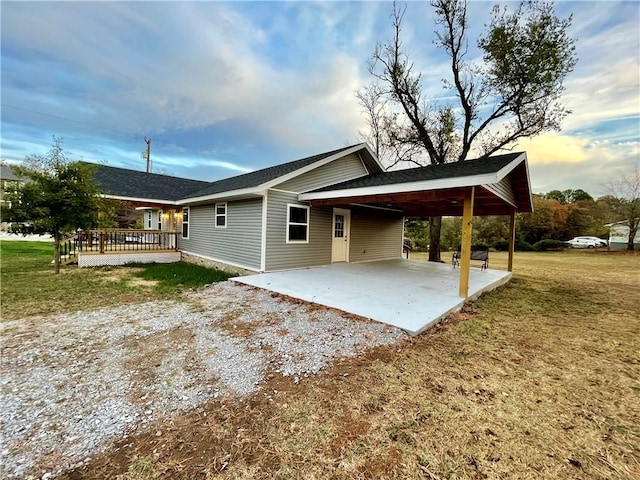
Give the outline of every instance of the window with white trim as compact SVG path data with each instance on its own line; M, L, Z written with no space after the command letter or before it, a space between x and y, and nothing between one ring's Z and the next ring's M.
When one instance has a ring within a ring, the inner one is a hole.
M188 239L189 237L189 225L190 207L184 207L182 210L182 238L184 238Z
M310 210L308 206L289 204L287 206L287 243L308 243L309 239L309 212Z
M226 228L227 224L227 202L223 203L215 203L215 228Z
M148 210L147 213L147 229L150 230L152 229L152 222L153 214L152 210Z
M157 217L158 225L158 230L161 231L162 229L162 222L163 210L158 210L158 219Z

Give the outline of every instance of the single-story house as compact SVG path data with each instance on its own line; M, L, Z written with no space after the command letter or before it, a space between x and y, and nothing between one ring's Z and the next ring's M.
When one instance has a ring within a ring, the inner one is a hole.
M133 202L145 211L145 229L179 231L179 248L184 256L203 259L255 272L264 272L324 265L336 262L369 262L402 257L404 218L408 216L427 216L444 215L463 216L463 261L465 248L470 248L471 221L472 215L509 215L515 232L515 213L533 211L526 153L520 152L463 162L386 172L368 145L362 143L214 182L204 182L99 165L95 175L103 194L108 197Z
M609 228L609 248L617 250L627 250L630 232L628 219L623 221L614 223L606 224L605 227ZM633 241L635 249L640 249L640 229L637 230Z

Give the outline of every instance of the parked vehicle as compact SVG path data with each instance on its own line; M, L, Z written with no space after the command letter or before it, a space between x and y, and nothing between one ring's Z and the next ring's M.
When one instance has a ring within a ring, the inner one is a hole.
M567 242L572 248L597 248L607 246L607 241L596 237L582 236L580 237L576 237L572 239Z

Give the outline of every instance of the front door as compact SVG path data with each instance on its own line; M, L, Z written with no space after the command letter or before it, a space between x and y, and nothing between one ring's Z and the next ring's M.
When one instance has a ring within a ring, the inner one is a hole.
M333 216L332 263L339 262L348 262L350 223L350 210L334 208L333 211Z

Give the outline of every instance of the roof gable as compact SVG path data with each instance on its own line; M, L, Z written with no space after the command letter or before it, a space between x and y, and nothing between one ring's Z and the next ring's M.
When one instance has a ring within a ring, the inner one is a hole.
M337 155L351 153L351 151L366 150L374 161L370 163L374 170L377 166L381 172L382 168L372 155L365 144L358 144L293 161L221 180L212 182L206 187L184 198L184 200L212 196L223 193L260 187L267 188L300 175L329 162Z

